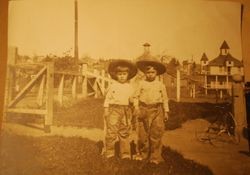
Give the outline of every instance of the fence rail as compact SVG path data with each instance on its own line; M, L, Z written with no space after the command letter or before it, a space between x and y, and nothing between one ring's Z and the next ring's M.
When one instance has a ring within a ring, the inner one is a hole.
M14 64L8 66L7 81L6 89L5 106L5 113L7 118L9 113L14 113L29 114L42 115L44 118L44 128L46 132L50 132L50 128L53 122L53 102L58 101L60 105L63 105L65 96L71 96L74 100L80 98L85 98L91 96L95 98L100 97L105 95L107 89L112 81L105 73L104 71L100 71L94 70L94 72L89 71L82 67L81 71L77 72L63 71L54 71L54 64L50 62L42 64L41 63L35 64L36 63L28 64ZM36 108L31 108L24 105L18 105L21 103L25 101L25 99L27 104L35 103ZM23 86L24 79L28 78L28 81ZM68 81L68 84L65 83Z

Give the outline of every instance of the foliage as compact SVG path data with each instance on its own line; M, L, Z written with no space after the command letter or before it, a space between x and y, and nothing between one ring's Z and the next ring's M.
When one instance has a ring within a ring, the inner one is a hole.
M104 99L93 99L89 98L78 102L78 103L67 109L59 107L55 109L54 124L58 125L69 126L75 126L82 127L80 126L88 127L103 128L103 105ZM166 124L166 130L173 130L182 126L183 123L190 120L201 118L209 121L210 122L214 120L220 112L218 108L215 108L215 106L227 106L226 103L217 104L209 103L200 103L180 102L176 102L170 99L169 104L170 111L169 114L170 116L168 121ZM229 110L232 108L230 107L227 109Z
M68 71L77 71L78 69L77 61L73 57L69 55L65 55L61 57L55 56L50 56L52 55L48 56L48 55L42 60L43 62L54 61L55 70Z

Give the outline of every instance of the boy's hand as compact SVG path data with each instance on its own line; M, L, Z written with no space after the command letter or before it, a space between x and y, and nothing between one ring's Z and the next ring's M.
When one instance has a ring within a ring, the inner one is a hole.
M164 122L167 122L169 118L168 112L165 112L164 115Z
M135 107L133 113L134 116L139 117L140 117L140 109L137 107Z
M136 129L136 116L132 116L131 122L132 130L135 131Z

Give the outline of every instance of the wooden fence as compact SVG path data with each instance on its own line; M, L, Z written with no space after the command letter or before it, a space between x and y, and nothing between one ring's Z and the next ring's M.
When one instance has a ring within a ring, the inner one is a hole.
M65 96L71 96L73 100L81 98L92 97L96 98L99 97L104 96L107 89L112 81L106 74L104 70L100 72L96 70L92 72L88 70L86 66L82 65L81 69L77 72L61 71L54 71L54 64L51 62L42 64L38 63L32 64L21 64L9 65L8 68L6 83L5 106L5 119L9 113L16 113L40 115L44 116L44 128L46 132L50 132L50 128L53 122L53 107L54 101L58 101L60 105L63 105ZM34 107L30 107L31 103L35 103ZM66 85L66 80L69 82Z

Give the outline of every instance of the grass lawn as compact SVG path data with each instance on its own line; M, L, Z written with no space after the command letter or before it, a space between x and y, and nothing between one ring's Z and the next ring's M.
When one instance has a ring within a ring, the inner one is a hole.
M184 159L183 156L169 148L164 148L163 155L165 162L158 165L132 160L116 160L108 161L99 154L98 149L95 142L86 139L74 137L75 138L68 138L56 136L50 137L42 137L36 138L24 136L20 136L3 133L1 137L0 168L0 175L209 175L213 173L206 167L193 161Z
M60 125L67 126L79 126L90 127L103 128L103 117L102 119L103 111L103 99L96 99L90 98L92 99L88 99L80 101L76 104L69 108L63 108L55 107L54 118L54 124L60 126ZM169 101L170 112L169 113L170 117L166 125L166 130L172 130L181 127L182 123L183 123L189 120L200 118L206 119L206 120L210 121L214 120L217 116L219 112L217 111L220 110L214 107L217 106L225 106L225 103L218 104L210 103L199 103L181 102Z
M6 133L2 135L2 139L0 158L0 175L86 175L156 175L166 175L170 174L177 175L209 175L213 173L208 168L193 161L184 159L182 155L174 151L167 147L164 148L163 155L165 162L159 165L150 164L143 162L131 160L123 161L107 161L98 153L98 149L95 142L81 138L66 138L57 136L49 137L44 137L34 138L30 137L13 135ZM91 98L80 101L69 108L62 108L55 105L54 112L54 125L61 126L71 126L95 128L103 128L103 99L95 99ZM215 108L216 104L208 103L199 103L179 102L169 101L170 111L170 117L166 125L166 130L173 130L180 127L185 121L194 119L201 118L211 121L218 115L218 109ZM21 122L41 122L43 121L35 119L31 116L17 116L10 117L10 120ZM226 104L220 104L222 107Z

